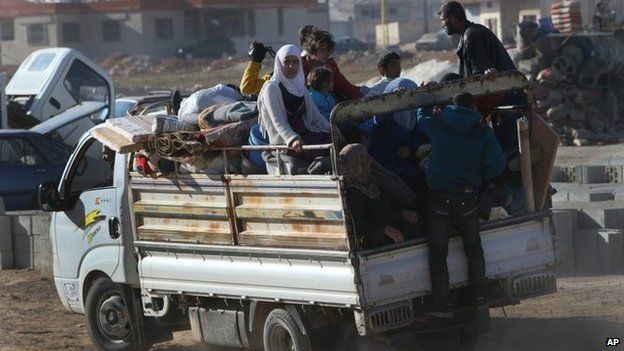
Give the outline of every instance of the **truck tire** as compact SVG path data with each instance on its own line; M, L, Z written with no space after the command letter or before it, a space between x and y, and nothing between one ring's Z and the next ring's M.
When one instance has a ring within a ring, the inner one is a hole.
M132 316L128 309L122 289L115 284L110 279L102 277L95 280L87 294L85 304L85 314L86 324L91 340L98 350L107 351L119 351L142 350L149 348L149 345L135 345L132 322L133 320Z
M301 329L291 314L287 310L278 308L271 311L267 317L264 325L263 342L265 351L312 351L311 342L308 335L304 335Z

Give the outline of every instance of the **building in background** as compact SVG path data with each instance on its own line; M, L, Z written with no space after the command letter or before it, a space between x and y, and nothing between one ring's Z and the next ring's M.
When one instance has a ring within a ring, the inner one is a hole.
M397 40L401 43L416 41L424 33L440 31L440 23L437 13L444 0L386 0L387 22L389 26L389 35L393 44ZM367 43L372 46L380 46L381 44L377 38L377 26L381 24L381 0L330 0L329 6L331 31L336 37L347 36L353 37Z
M387 23L396 23L395 27L402 32L397 34L401 39L401 43L415 41L424 33L440 31L440 22L437 13L444 0L422 0L418 1L404 0L387 0L386 10L387 14ZM372 44L376 42L376 26L381 23L381 8L379 0L367 0L355 4L354 9L354 36L358 39Z
M41 48L58 46L75 48L94 59L102 59L114 53L121 53L129 55L145 54L158 58L172 57L178 48L193 45L206 38L228 37L234 42L238 55L245 55L250 40L259 40L276 47L286 43L298 43L298 29L304 24L314 24L329 29L329 18L327 2L317 0L120 0L50 3L36 3L23 0L0 0L0 64L18 64L31 52Z

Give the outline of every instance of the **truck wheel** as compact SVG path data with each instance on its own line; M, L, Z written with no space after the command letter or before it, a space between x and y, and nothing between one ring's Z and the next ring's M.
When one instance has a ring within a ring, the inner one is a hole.
M87 328L91 339L98 350L107 351L120 351L141 350L145 348L141 345L135 346L132 323L132 317L126 305L123 295L122 290L118 287L108 278L97 278L87 294L85 305L85 315Z
M265 322L263 340L265 351L311 351L312 349L310 340L308 336L304 335L302 331L295 320L288 311L281 309L275 309L269 313Z

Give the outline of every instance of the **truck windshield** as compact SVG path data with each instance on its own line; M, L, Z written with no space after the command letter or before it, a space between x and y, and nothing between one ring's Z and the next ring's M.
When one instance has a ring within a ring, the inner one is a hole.
M106 80L84 63L78 60L75 60L70 68L64 81L65 86L77 103L81 103L85 101L95 101L107 103L110 93Z

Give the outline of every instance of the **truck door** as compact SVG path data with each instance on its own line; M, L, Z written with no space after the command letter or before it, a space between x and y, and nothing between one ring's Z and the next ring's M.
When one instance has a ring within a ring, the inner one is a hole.
M104 273L112 275L119 263L119 256L121 241L119 235L118 214L119 200L114 182L114 158L109 161L102 159L102 144L90 137L81 141L66 173L60 189L60 195L68 199L69 209L63 212L57 212L54 218L56 252L58 265L55 269L57 278L63 278L74 279L78 277L81 265L96 264Z

